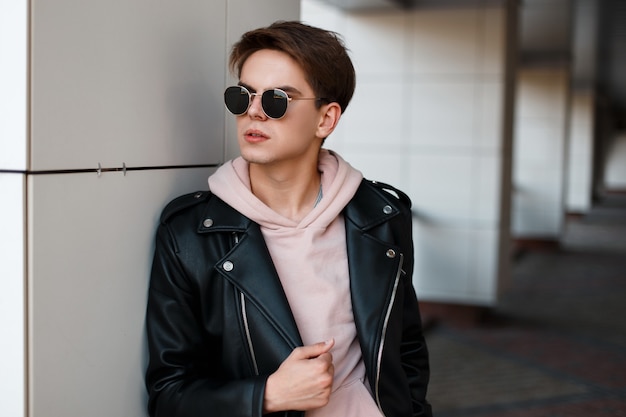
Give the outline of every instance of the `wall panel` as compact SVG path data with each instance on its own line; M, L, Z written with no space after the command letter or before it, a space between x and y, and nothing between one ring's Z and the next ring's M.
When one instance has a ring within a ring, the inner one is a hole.
M567 171L566 204L567 211L573 213L585 213L591 208L592 204L593 162L594 158L595 100L594 94L590 91L581 91L573 90L570 102L570 111L568 133L567 160Z
M46 1L34 0L32 6L32 132L34 137L31 157L33 170L81 169L95 168L99 162L104 167L145 167L216 163L222 161L224 136L222 95L225 69L226 15L224 1L208 1L154 2L147 0L120 0L79 2L71 0Z
M516 104L513 175L514 191L512 214L512 230L515 237L554 240L559 238L563 228L565 211L566 136L567 118L569 102L568 93L569 78L567 69L562 68L527 68L518 73L518 92Z
M0 416L23 417L25 411L26 387L25 382L26 358L25 354L26 338L26 302L24 277L25 273L25 239L24 235L25 195L24 175L18 174L0 173L0 193L2 200L0 207L0 328L2 332L0 372Z
M28 45L28 2L24 0L0 1L0 124L0 170L17 170L24 171L27 167L27 133Z
M30 406L30 416L81 416L99 417L144 415L146 395L143 380L145 361L144 320L148 279L157 221L160 211L167 201L181 193L207 188L206 179L210 172L206 169L180 169L123 173L86 174L35 175L29 178L29 256Z

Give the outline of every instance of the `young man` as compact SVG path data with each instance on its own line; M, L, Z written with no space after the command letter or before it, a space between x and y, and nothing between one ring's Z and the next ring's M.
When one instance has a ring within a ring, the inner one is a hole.
M326 137L332 133L352 96L355 84L354 68L337 34L295 22L281 22L246 33L232 49L230 67L239 77L239 85L225 89L225 105L237 118L237 136L242 156L224 164L209 179L209 191L182 196L165 207L158 230L147 314L150 360L146 378L149 395L149 412L152 417L249 416L276 413L282 416L392 417L431 416L430 406L425 399L429 374L428 359L416 297L411 282L413 263L410 202L406 195L392 187L368 181L337 154L321 148Z

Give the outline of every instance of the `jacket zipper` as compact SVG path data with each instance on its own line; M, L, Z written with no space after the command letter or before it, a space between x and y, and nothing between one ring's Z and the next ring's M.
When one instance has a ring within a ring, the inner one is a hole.
M247 318L245 297L243 293L240 293L241 308L241 312L249 351L252 361L255 375L258 376L259 374L257 362L255 353L251 337Z
M245 332L249 350L253 365L255 375L259 377L259 372L255 352L253 346L248 323L247 318L245 296L243 293L240 293L241 309ZM287 417L289 413L288 411L285 411L283 415Z
M379 386L381 366L382 358L382 354L384 349L386 333L390 316L395 300L400 277L402 273L403 259L403 254L400 254L400 263L396 275L392 293L386 312L382 330L381 333L381 342L378 350L376 370L375 392L376 402L381 413L384 417L384 412L383 412L379 394Z
M246 306L245 295L240 291L240 297L241 311L242 319L246 336L247 343L253 366L255 375L259 375L258 367L250 333L246 310ZM233 242L235 245L239 243L239 237L237 233L233 231Z

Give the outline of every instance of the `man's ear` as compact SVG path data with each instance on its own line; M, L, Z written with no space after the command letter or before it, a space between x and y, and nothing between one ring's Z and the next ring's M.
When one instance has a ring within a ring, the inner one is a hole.
M320 119L317 130L317 136L323 138L328 137L334 130L337 125L342 113L341 108L339 104L335 102L330 102L332 103L324 104L320 109Z

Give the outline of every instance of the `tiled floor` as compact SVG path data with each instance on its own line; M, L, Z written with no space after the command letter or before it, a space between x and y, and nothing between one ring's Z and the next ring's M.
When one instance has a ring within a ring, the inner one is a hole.
M515 260L511 285L487 320L479 325L461 327L440 323L427 332L432 371L429 395L436 417L589 417L626 416L626 195L605 197L587 216L568 222L559 250L528 251Z

